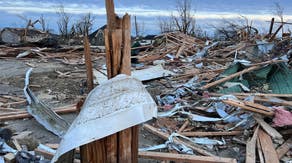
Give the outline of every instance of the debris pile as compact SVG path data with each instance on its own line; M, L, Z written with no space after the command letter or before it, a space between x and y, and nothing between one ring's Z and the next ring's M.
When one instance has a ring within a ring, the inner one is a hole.
M279 39L257 35L248 39L224 41L201 39L177 32L171 32L156 36L151 45L133 45L132 50L132 58L136 59L132 67L132 77L142 81L148 91L158 106L158 113L156 119L144 124L141 129L141 136L151 133L153 137L160 138L164 141L140 142L139 157L149 159L184 161L235 162L288 162L292 160L291 144L292 106L292 90L291 51L292 43L290 37ZM51 114L58 118L52 111L59 114L76 112L80 107L75 108L76 103L72 103L66 107L55 109L51 109L37 99L28 88L29 85L27 81L25 90L26 96L15 96L2 93L0 97L0 120L5 121L35 117L45 128L59 136L63 135L68 126L66 120L51 121L63 126L62 130L56 132L49 123ZM13 47L6 45L0 45L0 58L4 60L14 60L21 62L33 59L39 62L57 63L67 66L74 66L81 70L79 74L85 73L83 47L75 46L61 46L57 48L23 47ZM34 149L29 149L18 142L22 132L12 137L13 131L3 129L0 134L2 146L1 150L6 161L27 159L37 162L44 159L51 160L56 152L59 144L39 142ZM95 85L107 83L104 48L91 46L91 53ZM69 73L54 70L55 78L66 78L68 83L77 78ZM43 112L37 113L38 108L47 109L48 116ZM26 111L17 108L27 108L27 101L30 110ZM27 67L38 67L30 63ZM79 153L79 149L75 149L75 153ZM113 105L118 102L113 100ZM42 89L41 85L38 89Z
M262 39L255 39L240 41L225 41L201 40L175 32L164 34L158 37L153 45L135 56L145 66L161 64L168 70L173 71L175 75L165 77L157 81L146 82L147 87L158 104L159 108L158 119L142 126L144 129L165 140L165 144L149 145L145 144L140 150L142 155L146 158L159 158L159 153L150 151L167 151L172 153L163 159L168 160L175 153L233 158L240 162L263 162L272 160L272 162L291 161L291 126L292 72L289 63L290 54L288 53L292 44L291 39L266 41ZM279 47L284 40L289 44L284 47Z

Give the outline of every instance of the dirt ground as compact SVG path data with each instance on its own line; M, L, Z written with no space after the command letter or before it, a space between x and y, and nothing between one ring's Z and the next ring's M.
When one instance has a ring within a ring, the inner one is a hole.
M15 59L0 59L0 96L3 96L7 95L17 97L25 98L23 92L25 72L32 66L34 67L30 79L31 88L38 98L53 108L77 103L82 97L85 97L87 92L86 87L86 70L84 65L69 65L56 61L52 61L44 62L37 59L23 59L19 60ZM49 143L59 143L60 139L40 125L34 118L27 118L26 119L6 121L1 123L4 128L8 128L12 130L14 135L17 135L23 133L29 133L24 135L19 144L26 144L31 151L40 143L44 144ZM149 133L140 127L139 142L139 146L143 147L163 143L164 141ZM71 123L77 115L77 114L71 114L61 115L65 120ZM104 59L95 61L94 67L98 68L104 64ZM63 73L70 72L69 77L65 77L56 71ZM140 159L139 162L157 162L153 160L146 160ZM25 104L16 109L26 109Z

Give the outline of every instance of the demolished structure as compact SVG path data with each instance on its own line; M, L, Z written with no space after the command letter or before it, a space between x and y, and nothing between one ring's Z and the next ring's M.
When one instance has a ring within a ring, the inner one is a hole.
M130 29L130 16L126 14L123 18L115 18L113 3L107 2L108 25L105 31L105 48L90 46L86 37L83 46L61 46L57 48L21 47L11 47L7 44L0 46L0 55L2 66L0 89L0 117L4 127L0 129L2 161L11 162L38 162L42 161L53 162L119 162L143 162L155 160L185 162L272 162L292 162L291 142L292 104L291 35L276 39L277 31L264 35L246 33L238 40L221 41L195 37L178 32L170 32L159 35L148 45L131 44ZM27 143L27 139L41 138L35 143ZM44 130L41 136L29 130ZM57 114L67 114L72 116L62 118ZM17 128L21 123L27 123L28 125ZM131 67L130 58L135 59ZM14 72L11 64L18 70ZM49 103L56 108L48 107ZM16 89L24 87L24 91ZM32 66L34 72L30 75ZM31 127L35 124L37 129ZM51 141L49 137L55 137ZM66 107L57 108L62 105Z

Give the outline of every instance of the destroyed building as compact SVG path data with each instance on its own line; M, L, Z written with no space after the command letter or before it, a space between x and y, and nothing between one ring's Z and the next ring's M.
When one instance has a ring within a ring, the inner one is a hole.
M292 81L291 53L292 45L291 34L279 35L281 24L275 31L273 21L270 22L270 32L261 34L254 31L255 27L240 28L231 34L238 33L238 37L221 40L206 38L200 38L178 31L168 32L157 35L149 35L145 44L133 39L130 28L130 15L126 14L119 18L114 12L113 1L108 0L106 3L108 23L87 37L82 38L83 45L64 45L57 43L58 47L42 45L41 41L49 35L30 30L23 33L25 29L4 28L0 34L4 44L0 45L0 143L0 162L98 162L139 162L143 163L170 162L188 162L233 163L237 162L288 163L292 161ZM24 46L23 40L31 43Z
M103 46L105 45L104 41L105 43L104 36L104 30L105 30L107 26L105 25L95 31L89 35L89 39L91 44L97 46Z

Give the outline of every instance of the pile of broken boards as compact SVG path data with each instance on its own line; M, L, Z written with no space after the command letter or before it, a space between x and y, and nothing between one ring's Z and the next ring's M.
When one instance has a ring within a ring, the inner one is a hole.
M176 74L151 82L146 82L147 88L158 104L159 108L158 119L142 126L144 129L165 140L164 144L146 145L139 149L141 157L165 160L179 160L177 154L184 154L200 156L207 156L203 159L215 162L260 162L292 162L291 142L292 124L292 78L291 63L292 45L291 38L286 38L269 42L262 39L253 39L248 41L232 42L202 40L176 32L163 34L157 37L153 45L146 47L141 47L141 51L133 57L140 61L139 65L163 65L167 69ZM192 157L193 161L199 161L202 157ZM167 155L163 155L162 152L168 151Z
M57 47L46 47L42 48L35 46L20 46L12 47L8 45L0 45L0 59L12 59L14 58L27 60L28 58L32 59L33 58L38 58L40 62L58 61L63 63L67 65L84 65L85 63L84 52L84 46L80 45L81 46L70 46L64 45ZM91 46L91 50L90 54L92 55L92 61L95 61L105 57L105 48L102 46ZM33 65L27 65L31 67L36 67Z

